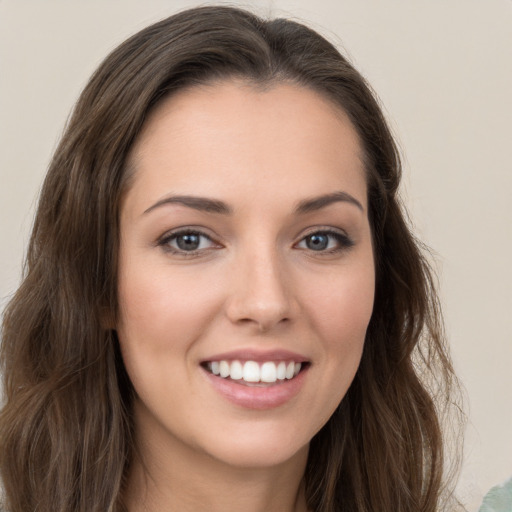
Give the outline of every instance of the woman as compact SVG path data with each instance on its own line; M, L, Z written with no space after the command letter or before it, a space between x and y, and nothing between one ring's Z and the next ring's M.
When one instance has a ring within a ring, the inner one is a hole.
M179 13L138 33L115 50L92 77L79 100L51 164L43 189L32 235L24 280L5 313L2 351L5 403L0 419L1 469L6 505L9 511L201 510L356 511L439 511L446 493L440 416L456 382L443 340L441 319L431 273L405 221L396 195L401 171L396 147L376 101L359 73L326 41L308 28L287 20L264 21L247 12L227 7L204 7Z

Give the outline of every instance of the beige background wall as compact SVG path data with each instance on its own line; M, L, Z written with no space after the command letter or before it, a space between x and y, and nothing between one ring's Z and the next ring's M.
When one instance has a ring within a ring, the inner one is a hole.
M384 103L390 121L403 148L406 173L403 189L419 234L437 252L448 331L456 365L467 389L470 419L465 458L459 489L470 510L476 510L485 490L512 475L512 212L512 156L512 0L314 0L264 0L243 3L263 14L283 14L304 19L342 46L374 87ZM0 0L0 303L2 307L18 283L21 261L31 224L34 204L47 164L70 109L87 78L107 52L134 31L181 8L197 4L190 1L124 0L82 1L60 0Z

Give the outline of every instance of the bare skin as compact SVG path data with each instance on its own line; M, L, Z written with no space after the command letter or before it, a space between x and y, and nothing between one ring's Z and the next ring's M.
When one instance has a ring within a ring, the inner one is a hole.
M262 91L242 82L224 82L185 90L164 101L150 116L130 156L135 176L122 205L119 274L120 313L116 326L124 363L136 392L135 429L138 456L133 462L127 485L126 500L129 512L194 511L307 512L302 483L310 441L327 421L347 391L358 367L373 306L375 279L371 233L367 211L365 172L357 133L344 113L316 93L290 84L280 84ZM231 372L238 361L269 363L275 373L281 361L291 362L291 374L265 381L214 373L212 363L224 361Z
M199 456L179 443L171 445L167 437L161 442L153 437L143 450L145 458L149 462L144 467L138 459L134 465L130 476L126 500L130 505L129 512L186 512L240 510L251 512L307 512L302 480L307 458L307 448L303 449L290 460L283 464L269 468L248 468L227 466L212 458ZM155 429L151 429L151 435L154 436Z

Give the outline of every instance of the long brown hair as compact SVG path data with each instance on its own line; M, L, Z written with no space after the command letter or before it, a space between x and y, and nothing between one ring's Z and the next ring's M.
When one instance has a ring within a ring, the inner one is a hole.
M127 156L150 110L163 98L180 89L217 80L240 78L253 84L266 86L285 81L315 90L347 113L360 136L364 152L377 275L375 304L360 366L352 386L329 421L312 440L305 478L307 502L313 512L357 511L430 512L440 509L444 482L443 432L439 418L457 385L444 341L440 311L433 277L420 245L412 235L397 197L401 164L395 143L377 102L365 80L329 42L301 24L284 19L264 20L241 9L209 6L184 11L142 30L112 52L92 77L78 101L49 168L40 198L27 256L23 281L4 313L1 356L5 397L0 419L0 469L6 505L11 512L100 512L121 510L124 479L133 454L132 388L121 361L116 333L107 326L117 313L117 268L120 201L130 184Z

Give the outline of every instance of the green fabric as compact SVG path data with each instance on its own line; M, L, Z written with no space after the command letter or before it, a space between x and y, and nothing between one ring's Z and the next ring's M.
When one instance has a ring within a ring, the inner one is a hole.
M512 512L512 478L511 478L503 484L494 487L487 493L479 510L479 512Z

